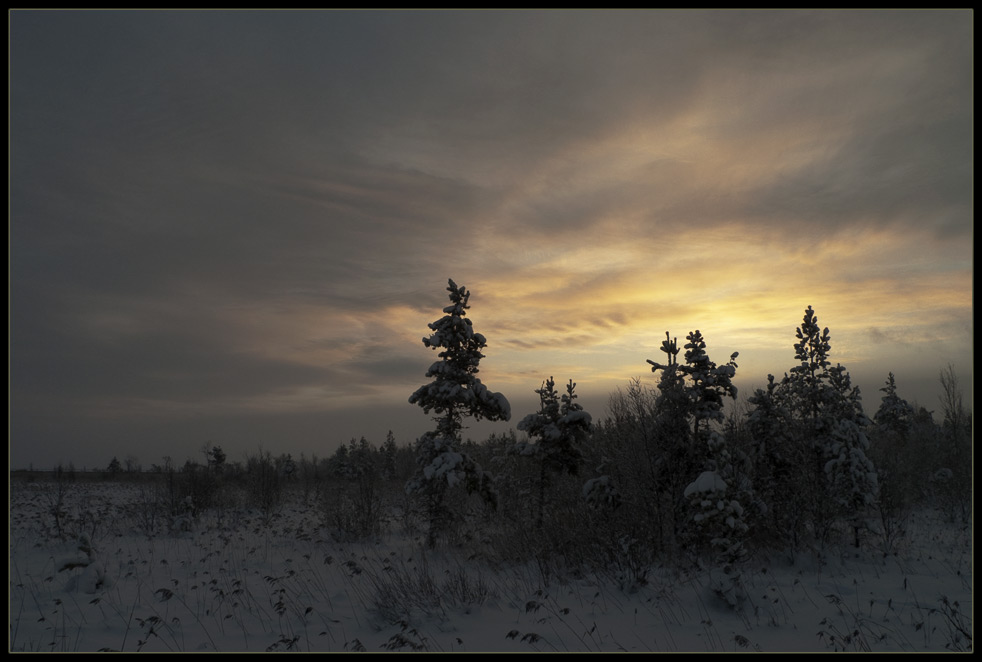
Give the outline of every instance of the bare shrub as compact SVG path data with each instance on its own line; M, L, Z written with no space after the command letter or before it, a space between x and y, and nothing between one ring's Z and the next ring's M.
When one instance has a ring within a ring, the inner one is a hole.
M248 493L253 505L259 509L266 524L270 522L274 514L280 506L282 501L282 478L270 452L260 449L258 454L247 458L246 469Z
M380 566L362 565L357 569L366 577L372 588L371 609L385 622L391 624L421 616L445 616L447 609L458 609L481 605L499 595L492 583L486 578L481 569L456 563L441 573L433 570L426 555L421 554L411 559L384 558Z
M367 478L350 481L336 481L334 485L326 490L322 501L324 523L338 541L352 541L380 535L385 527L385 508L377 480Z

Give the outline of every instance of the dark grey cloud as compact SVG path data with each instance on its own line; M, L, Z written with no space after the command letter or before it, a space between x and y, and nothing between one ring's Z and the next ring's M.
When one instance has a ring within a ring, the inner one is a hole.
M749 203L742 208L750 217L761 219L768 224L777 219L793 219L798 229L818 222L827 231L864 224L901 229L932 227L939 236L955 235L968 236L972 229L971 193L973 174L966 136L971 114L966 113L956 120L940 122L930 128L918 124L914 118L885 127L870 127L866 133L837 148L828 159L788 173L748 196Z
M42 361L26 352L13 361L12 376L20 390L58 396L127 398L136 395L143 398L187 402L198 402L220 395L234 398L270 394L285 388L318 385L338 381L342 374L336 369L252 356L231 351L224 346L222 334L206 335L192 326L184 330L164 329L143 333L132 339L105 341L61 338L56 351L48 353Z

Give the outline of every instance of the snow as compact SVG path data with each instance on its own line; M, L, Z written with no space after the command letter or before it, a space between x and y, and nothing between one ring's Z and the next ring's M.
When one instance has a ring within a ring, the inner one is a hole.
M822 556L801 553L793 566L782 553L757 554L736 573L726 568L693 569L653 566L640 573L624 568L543 578L537 565L482 561L462 546L422 550L420 540L393 523L384 536L354 544L336 543L320 525L319 506L289 491L283 506L267 520L241 503L219 516L209 512L194 521L191 532L147 536L139 526L141 483L83 482L72 484L64 497L65 513L93 513L96 517L65 516L65 541L55 534L49 507L55 484L16 480L10 484L10 651L216 651L231 652L298 651L573 652L621 651L750 652L836 651L917 652L971 649L964 633L972 633L972 528L946 522L932 510L919 511L910 519L896 555L885 556L873 543L860 551L830 543ZM692 492L714 494L722 489L721 478L707 471L692 484ZM91 539L80 542L79 528Z
M702 493L725 492L727 486L725 482L716 472L710 471L705 471L692 483L685 488L683 495L687 498L693 494Z
M511 407L509 402L503 394L499 392L489 392L488 397L493 405L494 409L501 412L502 420L510 420L511 416Z
M97 593L106 583L106 574L105 569L101 562L95 561L84 568L80 575L72 576L65 585L68 592L77 592L91 595Z
M445 450L436 456L430 464L423 469L424 476L427 480L440 479L444 479L450 488L462 479L462 467L464 459L461 453Z
M560 419L560 423L570 427L577 426L586 427L590 426L592 422L592 418L590 414L583 410L576 410L568 413Z

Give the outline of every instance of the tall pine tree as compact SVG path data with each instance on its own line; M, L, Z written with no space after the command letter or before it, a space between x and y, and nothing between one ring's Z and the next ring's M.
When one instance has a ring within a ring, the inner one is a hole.
M443 309L445 316L427 326L434 332L422 341L427 348L443 350L438 353L440 360L432 364L425 375L434 380L420 387L409 398L409 403L419 405L427 415L433 411L436 429L423 435L417 442L417 470L405 487L408 493L426 498L429 521L428 546L435 546L437 537L449 527L448 491L458 485L463 485L470 492L478 492L491 502L495 498L491 476L467 455L459 450L464 417L471 417L477 420L506 421L510 419L510 405L502 394L489 391L476 376L486 343L485 337L473 330L471 320L466 318L470 292L450 279L447 287L451 304Z
M822 328L812 307L807 306L801 326L796 329L795 358L798 362L778 386L766 392L758 391L751 403L755 408L751 413L757 428L775 430L762 419L770 412L779 411L773 406L780 401L782 414L788 414L788 430L772 439L758 438L758 458L768 454L760 449L759 443L781 443L789 447L781 456L801 462L796 474L781 473L789 482L772 491L775 499L784 499L795 508L785 513L797 523L797 505L803 506L814 533L820 541L825 541L837 520L847 520L853 527L857 543L861 517L875 501L877 490L876 471L867 455L869 444L865 433L870 423L863 411L859 389L851 384L849 374L841 364L831 367L831 337L828 327Z
M684 364L677 363L678 345L667 332L661 348L668 356L668 366L649 360L653 371L664 370L659 385L659 427L667 434L662 438L677 440L666 448L681 482L676 482L672 497L677 511L676 526L687 519L690 541L711 544L723 566L728 566L744 555L743 541L748 530L743 515L745 502L751 497L752 491L749 479L741 467L742 458L735 457L720 429L724 420L724 398L736 398L737 390L732 381L737 367L736 360L738 353L734 352L726 364L718 365L706 354L706 343L700 331L695 330L686 337ZM681 421L686 421L687 434L679 435Z

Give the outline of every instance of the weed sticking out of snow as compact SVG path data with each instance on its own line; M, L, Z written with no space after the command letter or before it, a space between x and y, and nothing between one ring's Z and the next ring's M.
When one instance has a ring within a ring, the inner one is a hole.
M11 490L10 567L10 647L11 651L276 652L280 651L581 652L616 651L717 652L842 651L905 652L972 651L972 553L970 528L955 526L926 510L912 517L896 554L829 547L821 560L802 554L790 565L785 554L758 555L742 566L738 585L722 571L643 568L644 582L623 582L613 571L545 578L537 564L494 564L469 558L462 548L423 549L419 540L395 532L356 543L337 542L298 495L286 494L279 510L263 512L240 505L224 510L221 518L201 514L187 527L150 526L143 508L147 488L127 483L77 483L65 491L50 483L13 483Z

